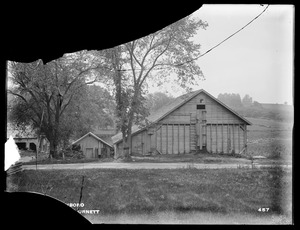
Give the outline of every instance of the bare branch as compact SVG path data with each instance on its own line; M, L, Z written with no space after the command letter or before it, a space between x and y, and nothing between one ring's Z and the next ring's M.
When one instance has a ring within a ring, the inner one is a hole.
M14 95L19 97L27 103L28 103L26 99L21 95L13 92L10 90L7 91L7 92Z
M171 36L168 41L168 43L164 50L158 55L157 56L154 60L152 65L148 70L144 76L141 82L140 83L140 87L144 81L152 69L153 69L159 65L160 64L156 64L157 61L168 49L172 39L172 36Z
M135 85L136 83L136 78L135 69L133 63L134 50L133 49L133 43L132 41L132 45L130 48L128 44L125 45L125 46L127 49L129 53L130 57L130 63L133 76Z

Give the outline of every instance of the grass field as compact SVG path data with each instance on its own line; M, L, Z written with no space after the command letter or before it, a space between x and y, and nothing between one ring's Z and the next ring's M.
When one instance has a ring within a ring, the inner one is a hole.
M248 126L248 153L252 155L257 155L264 156L269 158L278 159L286 159L291 160L292 156L292 133L293 123L283 122L265 119L253 118L246 118L253 124L250 126Z
M84 203L84 209L99 209L101 214L116 214L155 213L163 211L187 212L194 211L225 214L232 213L260 215L259 208L269 208L269 212L262 215L281 214L287 215L291 213L291 172L280 169L233 169L203 170L190 168L192 169L127 170L123 169L61 170L52 171L40 170L42 171L27 170L8 178L8 191L32 191L52 196L66 203L79 203L80 192L83 175L84 179L81 202Z

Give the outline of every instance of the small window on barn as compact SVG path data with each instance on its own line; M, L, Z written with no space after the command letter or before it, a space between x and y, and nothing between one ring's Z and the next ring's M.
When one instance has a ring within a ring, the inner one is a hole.
M197 107L197 109L205 109L205 105L203 104L198 104Z
M204 99L200 99L200 103L203 104L204 103Z

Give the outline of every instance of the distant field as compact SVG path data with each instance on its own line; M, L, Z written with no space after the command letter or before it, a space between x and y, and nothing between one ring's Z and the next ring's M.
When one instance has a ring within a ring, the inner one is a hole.
M250 126L248 126L248 152L254 155L260 155L265 156L271 158L285 158L291 159L292 155L292 136L293 122L284 122L272 120L256 118L246 118L253 124Z

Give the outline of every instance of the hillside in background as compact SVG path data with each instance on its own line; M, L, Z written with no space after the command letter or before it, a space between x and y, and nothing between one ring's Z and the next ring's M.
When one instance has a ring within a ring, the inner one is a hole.
M239 94L229 93L218 94L218 99L243 116L247 117L256 118L269 119L278 121L291 122L293 121L293 105L281 104L260 103L257 101L253 101L251 95L250 97L247 93L242 99Z
M289 122L293 122L294 115L293 110L293 106L289 105L277 104L263 104L257 103L259 104L248 106L243 106L237 107L231 106L232 110L233 109L241 115L247 117L258 118L269 119L279 121Z

